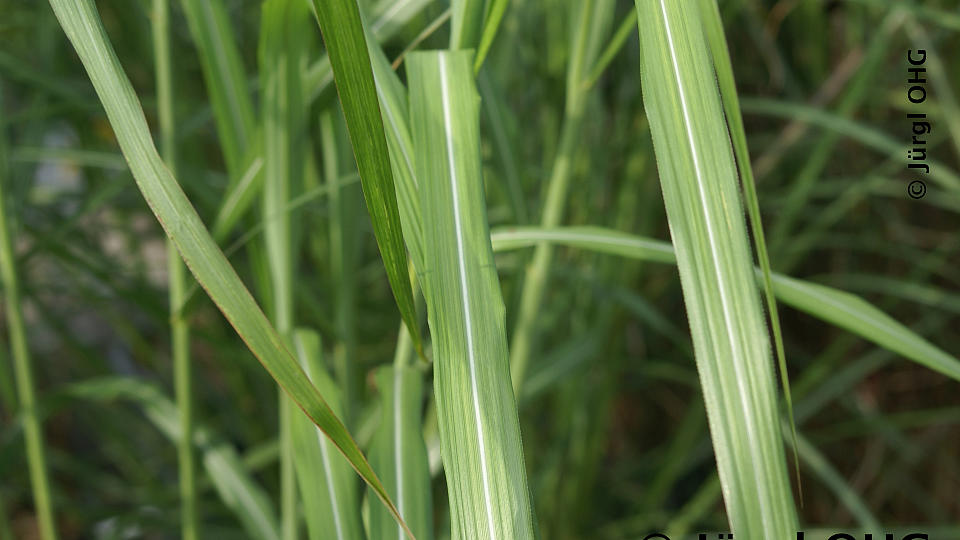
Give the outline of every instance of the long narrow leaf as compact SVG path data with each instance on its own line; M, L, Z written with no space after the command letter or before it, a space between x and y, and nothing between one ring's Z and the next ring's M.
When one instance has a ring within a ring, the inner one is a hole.
M417 368L408 366L389 366L380 369L375 376L381 396L381 423L372 441L369 453L371 463L382 479L385 486L414 535L420 540L432 540L432 503L430 479L426 448L421 432L423 377ZM380 507L370 509L370 539L375 540L402 540L403 532L387 512ZM400 339L401 345L410 348L410 338Z
M385 132L390 154L391 165L396 181L396 192L404 239L412 257L415 268L419 269L423 267L425 249L423 243L422 222L418 186L414 164L416 158L409 126L408 101L406 89L395 72L391 69L389 61L379 46L370 43L370 54L377 92L384 121Z
M303 499L308 530L311 540L356 540L364 538L360 520L360 509L355 477L349 464L328 439L302 413L291 417L291 428L296 455L296 463L298 482ZM340 391L323 367L319 335L309 330L297 330L293 336L294 348L302 367L307 373L312 381L326 396L335 413L342 414L343 410ZM403 529L396 523L387 511L381 510L402 534ZM385 479L385 487L390 483Z
M762 282L783 392L791 430L796 478L802 502L802 491L799 468L798 441L781 327L771 277L772 272L761 219L759 203L733 70L718 6L715 0L699 0L700 10L710 51L712 56L721 98L737 164L742 180L742 186L759 264L763 278Z
M198 48L204 78L212 106L219 136L228 170L231 174L231 182L239 182L244 165L247 161L247 153L253 144L255 129L255 114L233 29L222 0L181 0L191 34Z
M425 245L431 246L421 272L435 354L434 384L445 473L450 501L453 538L528 539L535 536L535 524L527 487L517 411L508 371L504 306L493 262L484 200L479 149L479 101L472 74L471 52L415 52L406 59L410 86L410 110L424 224Z
M745 538L785 538L795 533L797 521L782 444L768 335L755 283L735 164L697 4L659 0L636 0L639 20L644 23L641 33L641 71L644 102L654 143L663 194L674 245L694 347L727 514L734 535Z
M487 0L451 0L452 13L450 43L450 50L465 49L474 49L478 44L482 33Z
M773 291L778 300L823 321L833 324L865 339L960 382L960 360L941 349L858 296L833 288L772 273ZM541 241L658 263L676 263L673 248L669 243L596 227L566 227L550 229L527 227L494 230L491 236L493 247L496 252L535 246Z
M356 0L314 0L316 14L332 66L336 84L361 178L361 183L382 258L402 318L411 332L417 350L422 356L422 347L411 286L409 280L393 175L365 36Z
M144 197L198 281L205 289L254 354L280 385L337 446L365 481L369 483L395 516L399 518L382 485L349 433L308 379L209 234L183 192L158 155L138 100L111 47L92 0L50 0L61 25L77 52L98 94L136 181Z

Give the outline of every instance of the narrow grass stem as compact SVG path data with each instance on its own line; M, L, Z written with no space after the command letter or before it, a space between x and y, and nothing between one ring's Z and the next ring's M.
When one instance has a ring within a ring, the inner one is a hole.
M172 243L168 239L167 243L171 344L175 395L182 434L177 443L181 508L181 535L186 540L197 540L200 536L197 503L197 491L194 453L192 445L193 433L192 393L189 324L182 310L188 295L187 275L185 267ZM171 171L176 176L176 138L174 118L172 74L169 33L169 0L154 0L152 15L157 94L157 102L162 158Z
M604 0L595 3L584 2L578 12L579 22L573 36L573 44L567 77L567 94L564 121L558 150L553 163L541 217L541 225L546 228L558 226L563 217L574 157L580 141L580 131L586 103L587 89L583 83L586 70L593 62L596 52L599 35L612 14L611 3ZM537 246L526 270L518 317L510 347L511 374L515 393L519 392L526 374L530 355L534 347L536 333L535 324L545 290L547 278L553 257L553 247L545 243Z
M0 277L5 295L4 303L16 384L20 405L20 413L26 448L26 454L40 534L42 540L56 540L57 534L53 511L53 505L46 463L42 428L37 408L37 402L30 355L19 295L19 285L14 250L11 237L11 224L6 214L6 201L7 175L5 154L6 150L6 140L0 132Z

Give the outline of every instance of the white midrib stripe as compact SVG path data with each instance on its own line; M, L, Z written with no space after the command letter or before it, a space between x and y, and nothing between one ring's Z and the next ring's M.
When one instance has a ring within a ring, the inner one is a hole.
M404 518L404 497L403 474L402 447L401 442L402 426L401 403L402 405L401 392L402 386L401 382L402 378L402 370L398 368L394 368L394 404L394 458L395 462L397 493L396 495L398 512L401 518ZM405 534L403 528L397 523L398 540L404 540Z
M668 42L673 69L679 93L685 129L693 160L699 195L704 212L708 238L720 295L726 330L734 357L733 367L735 371L742 409L750 441L755 440L753 429L754 425L753 410L747 398L748 394L739 360L741 354L732 329L735 322L731 313L722 271L719 265L719 256L709 208L703 184L704 180L700 165L684 88L682 81L670 24L664 0L659 0ZM760 496L761 515L764 522L765 533L770 532L770 525L767 521L768 511L768 497L764 483L757 480L756 487ZM762 456L751 455L754 464L763 462ZM752 443L747 446L753 455L758 453ZM760 479L754 474L755 479Z
M460 217L459 197L453 149L452 130L445 57L443 52L438 57L439 63L444 124L453 203L461 292L463 302L468 361L470 374L472 398L477 431L486 514L490 539L496 539L486 458L486 453L481 415L478 396L476 362L473 340L473 327L468 293L462 224Z

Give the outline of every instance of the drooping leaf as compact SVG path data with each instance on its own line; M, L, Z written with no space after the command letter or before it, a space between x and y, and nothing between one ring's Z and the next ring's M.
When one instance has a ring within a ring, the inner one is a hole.
M139 102L109 42L92 0L50 0L61 26L77 52L100 98L124 155L142 194L195 277L268 372L326 435L331 439L365 481L369 483L395 516L399 518L382 485L348 431L301 369L212 238L174 178L157 153Z
M960 360L941 349L860 297L838 289L772 273L773 292L779 301L823 321L833 324L865 339L960 382ZM525 227L495 229L491 236L494 251L498 252L534 246L542 242L547 242L658 263L676 263L673 247L667 242L645 238L599 227L562 227L551 229Z

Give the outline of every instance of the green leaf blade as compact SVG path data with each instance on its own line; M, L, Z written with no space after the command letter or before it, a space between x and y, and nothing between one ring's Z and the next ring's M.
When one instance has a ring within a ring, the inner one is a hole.
M409 329L417 350L422 355L422 347L411 286L407 274L406 253L403 242L394 181L368 49L356 0L314 0L317 17L330 60L336 84L361 178L361 183L377 241L391 287L403 320Z
M696 4L650 0L637 0L638 18L645 23L641 32L641 67L644 101L650 125L681 281L728 516L734 535L751 538L782 538L796 531L796 517L781 440L768 337L755 283L734 162L714 74Z
M195 277L262 365L308 416L335 444L362 478L369 483L394 516L399 518L382 485L348 431L301 369L212 238L176 181L161 160L153 143L141 106L109 42L92 0L51 0L51 5L62 27L78 54L100 98L124 155L142 194Z
M360 520L360 509L354 474L349 464L330 441L303 414L292 414L291 419L291 432L294 448L298 482L303 499L308 530L311 540L362 540L364 536ZM319 335L310 330L298 329L293 334L293 346L301 366L320 391L325 395L335 414L342 415L343 409L340 390L326 372L322 361ZM389 513L384 509L384 513L393 521Z
M479 150L479 101L472 74L472 53L458 52L415 52L406 59L410 84L410 111L424 224L425 245L430 246L422 276L435 355L435 389L443 458L451 507L453 538L534 538L536 527L527 488L517 411L510 380L507 359L504 306L494 265L485 208Z
M431 540L433 536L432 502L427 450L420 430L423 388L423 376L417 368L409 366L386 366L377 371L375 375L376 382L381 394L381 423L373 439L369 453L371 464L383 480L385 486L414 535L420 540ZM370 538L374 540L393 540L402 538L403 531L381 506L370 510Z

